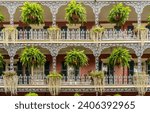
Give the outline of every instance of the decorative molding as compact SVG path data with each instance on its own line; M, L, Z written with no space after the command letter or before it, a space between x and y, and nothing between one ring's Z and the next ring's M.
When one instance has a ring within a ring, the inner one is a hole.
M105 6L111 5L110 4L110 2L96 1L98 2L90 1L83 1L84 4L90 6L92 9L95 16L95 25L99 25L99 16L101 9Z
M56 15L58 11L58 10L61 6L65 5L70 1L41 1L40 3L43 5L47 6L50 10L52 14L52 25L56 26Z
M61 88L61 91L59 92L86 92L91 93L95 92L95 89L93 88ZM137 92L136 88L132 87L131 89L130 87L124 88L113 88L109 87L111 88L106 88L104 89L104 93L107 92ZM17 90L18 94L20 92L49 92L48 88L18 88ZM5 88L0 88L0 92L5 92L4 89ZM147 92L150 92L150 88L149 89L148 87Z

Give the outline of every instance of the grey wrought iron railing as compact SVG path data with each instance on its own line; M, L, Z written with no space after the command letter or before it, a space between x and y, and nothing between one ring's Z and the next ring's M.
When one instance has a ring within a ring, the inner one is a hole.
M49 31L45 29L38 29L40 30L34 29L30 29L32 30L19 30L18 33L18 37L16 39L21 41L22 40L27 40L29 41L36 40L34 41L39 40L60 41L106 41L111 40L109 41L122 40L140 40L137 38L139 38L135 32L130 30L119 30L121 31L113 30L106 30L102 33L94 33L88 30L75 30L77 29L70 30L66 30L68 31L63 30L55 32L53 31ZM148 33L148 38L149 38L149 34Z
M3 41L4 39L4 32L2 31L0 31L0 41Z
M18 75L18 84L21 85L30 86L34 85L32 86L41 85L47 85L47 76L43 75L28 76L24 76L20 75L19 77ZM110 76L105 76L105 85L107 86L111 85L109 86L117 86L122 85L129 86L134 85L133 81L133 77L132 75L126 76L116 76L108 75ZM73 85L80 85L84 86L89 85L93 85L93 79L89 76L76 76L72 78L66 77L68 76L63 76L62 79L62 85L68 85L66 86ZM0 78L0 86L3 86L3 79L1 75ZM150 75L148 79L149 83L147 84L150 84Z

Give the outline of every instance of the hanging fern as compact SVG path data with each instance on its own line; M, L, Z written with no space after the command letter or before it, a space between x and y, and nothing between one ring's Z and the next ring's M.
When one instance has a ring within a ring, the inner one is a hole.
M108 58L108 64L113 67L113 66L117 65L120 66L118 65L125 67L125 66L129 67L129 62L131 58L131 56L128 50L121 47L117 47L119 48L115 48L111 54Z
M33 3L25 2L23 6L21 8L22 14L21 12L21 17L23 22L29 24L39 24L43 23L43 18L44 20L43 14L44 16L44 11L41 5L37 3Z
M76 0L71 0L69 4L68 3L66 10L65 8L66 12L65 15L65 19L70 23L68 24L73 24L76 23L74 24L78 23L82 23L86 22L86 10L84 6L80 3L77 3Z
M45 61L46 63L46 58L44 54L39 51L40 50L34 47L30 47L28 48L26 47L23 51L20 57L20 61L21 61L23 65L30 67L32 66L36 67L39 66L44 65Z
M0 12L0 23L4 21L4 17Z
M129 17L129 12L130 14L131 10L129 7L122 6L124 5L121 3L118 4L113 6L113 7L110 12L108 16L108 20L112 23L116 23L117 26L121 26L122 25L127 21Z
M68 54L65 56L65 63L68 65L75 67L81 67L87 65L88 61L88 59L84 52L85 51L76 50L78 49L74 49L72 50L66 53Z

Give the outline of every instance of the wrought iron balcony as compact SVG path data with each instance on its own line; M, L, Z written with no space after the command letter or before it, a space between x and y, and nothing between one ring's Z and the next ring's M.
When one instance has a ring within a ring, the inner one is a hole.
M18 75L18 85L21 86L46 86L48 84L47 77L47 76L42 75L28 76L24 76L20 75L19 77ZM63 76L61 81L61 85L64 86L94 86L93 81L93 79L89 76L77 76L72 78L66 77L68 76ZM110 86L128 86L126 87L130 86L134 86L134 82L133 78L134 79L132 75L126 76L116 76L108 75L110 76L105 76L105 86L109 87ZM3 79L1 75L0 78L0 86L3 86ZM150 75L148 78L148 85L150 85Z
M116 43L120 42L124 43L124 41L131 42L137 42L141 43L141 42L145 41L145 42L150 40L150 31L146 32L141 32L143 33L136 32L129 30L130 31L124 30L119 30L121 31L113 30L105 30L104 32L98 33L94 33L88 30L71 30L63 31L65 30L57 31L51 31L44 29L35 30L37 29L32 29L30 30L15 30L15 31L10 33L2 31L0 31L0 42L3 43L41 43L62 43L72 42L87 43L108 43L109 41L112 43Z

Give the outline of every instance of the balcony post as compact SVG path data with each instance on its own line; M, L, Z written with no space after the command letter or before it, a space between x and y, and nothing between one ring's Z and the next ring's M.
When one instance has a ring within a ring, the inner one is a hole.
M54 55L56 56L52 56L52 62L53 64L52 63L53 69L53 71L56 71L56 57L58 56Z
M13 71L14 71L14 56L10 56L10 70Z
M141 60L141 56L138 56L138 71L139 73L142 72L142 68L141 63L142 65Z
M95 58L95 68L98 72L99 68L99 55L96 55Z

